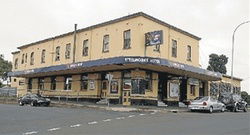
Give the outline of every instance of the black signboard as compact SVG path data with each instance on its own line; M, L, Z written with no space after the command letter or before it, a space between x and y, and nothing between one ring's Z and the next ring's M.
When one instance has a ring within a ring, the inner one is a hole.
M163 43L163 31L161 30L157 31L155 31L146 33L145 36L145 45L148 46L159 45Z

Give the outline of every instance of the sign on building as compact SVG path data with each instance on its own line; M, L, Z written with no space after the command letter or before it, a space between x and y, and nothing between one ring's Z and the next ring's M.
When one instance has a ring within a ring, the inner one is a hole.
M155 31L146 33L145 36L145 45L148 46L159 45L163 43L163 31L161 30L157 31Z

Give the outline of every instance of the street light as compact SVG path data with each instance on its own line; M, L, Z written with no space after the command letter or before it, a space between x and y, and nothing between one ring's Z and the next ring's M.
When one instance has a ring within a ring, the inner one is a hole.
M250 21L245 21L247 22L243 22L237 26L234 30L232 38L232 57L231 70L231 92L233 92L233 64L234 60L233 62L234 58L234 36L238 28L244 24L249 23Z

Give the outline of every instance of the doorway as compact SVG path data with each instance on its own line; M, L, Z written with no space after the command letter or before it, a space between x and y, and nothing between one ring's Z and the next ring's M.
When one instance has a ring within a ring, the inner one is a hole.
M180 89L180 102L185 102L187 99L187 79L183 79L181 80Z

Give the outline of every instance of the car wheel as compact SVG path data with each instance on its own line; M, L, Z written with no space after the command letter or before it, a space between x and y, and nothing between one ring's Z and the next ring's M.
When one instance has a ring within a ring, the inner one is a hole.
M209 111L209 113L213 113L213 108L214 107L210 106Z
M32 101L31 104L31 106L36 106L36 105L35 101Z
M247 112L247 105L245 106L243 111L246 112Z
M21 106L25 105L20 101L19 100L19 105Z
M239 108L237 104L234 108L234 112L238 112L239 111L238 107Z
M225 112L225 107L223 106L221 110L221 112Z

